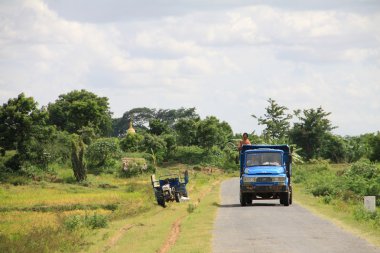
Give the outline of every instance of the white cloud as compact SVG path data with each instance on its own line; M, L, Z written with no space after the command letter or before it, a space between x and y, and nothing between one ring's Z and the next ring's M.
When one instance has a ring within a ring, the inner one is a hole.
M379 130L380 119L373 116L380 108L378 100L380 75L380 37L378 28L380 24L380 11L354 12L355 8L337 9L333 4L327 9L312 9L306 5L299 9L273 4L248 5L245 1L234 3L226 1L223 8L214 9L210 3L197 2L187 10L174 4L169 12L156 7L161 13L148 17L151 10L135 7L136 14L124 18L119 10L107 6L107 22L83 22L79 17L80 11L76 9L76 18L66 19L69 8L66 2L35 1L0 2L0 100L5 101L23 91L34 97L43 105L53 101L61 94L71 90L85 88L110 99L111 109L117 116L134 107L143 106L164 108L197 107L202 116L215 115L229 122L235 130L240 132L260 129L250 114L263 115L269 96L291 110L321 106L332 113L331 117L339 127L338 133L353 134ZM88 10L84 19L93 21L102 12L98 9ZM80 10L83 3L70 2ZM123 8L132 4L119 2ZM368 124L361 124L360 118L366 119ZM98 1L92 6L105 6ZM116 18L111 18L114 10Z

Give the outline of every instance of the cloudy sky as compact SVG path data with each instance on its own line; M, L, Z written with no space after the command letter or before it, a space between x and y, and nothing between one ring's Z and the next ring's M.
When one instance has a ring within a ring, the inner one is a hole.
M115 117L120 117L126 111L136 107L166 108L195 107L202 118L212 115L228 122L235 132L253 132L260 133L262 128L250 114L263 115L269 97L291 110L322 107L325 111L332 113L330 119L338 128L334 132L341 135L357 135L380 130L380 0L293 0L250 1L246 0L158 0L154 1L108 0L0 0L0 104L24 91L27 96L33 96L40 106L53 102L62 94L77 89L85 89L109 98L111 110Z

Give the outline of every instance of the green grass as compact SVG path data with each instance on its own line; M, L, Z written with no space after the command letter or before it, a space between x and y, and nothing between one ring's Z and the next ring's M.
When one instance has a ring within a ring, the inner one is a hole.
M217 173L211 175L194 171L190 171L190 182L188 186L190 201L178 203L173 202L168 204L168 208L163 208L157 205L154 200L148 204L153 204L153 208L143 214L110 223L108 228L103 229L90 240L95 243L85 250L87 252L98 252L108 248L107 252L157 252L164 244L171 232L173 223L179 220L181 221L181 230L177 241L171 248L169 252L211 252L212 229L217 207L214 203L219 201L219 182L228 175ZM194 207L192 212L188 211L190 205ZM123 232L123 228L130 228ZM115 238L119 239L115 242ZM195 246L194 241L197 242Z
M173 164L168 168L158 168L156 175L168 174L189 169L190 179L188 190L191 198L190 202L176 203L169 203L165 209L157 205L150 182L150 175L146 174L131 178L119 178L113 174L94 175L90 174L85 182L79 184L75 182L70 169L63 167L55 167L55 181L29 181L25 184L19 185L4 183L0 185L0 252L50 252L54 251L67 252L100 252L104 251L111 252L154 252L160 249L170 233L172 225L176 220L181 219L182 225L181 235L174 247L187 248L188 240L194 233L194 225L199 229L199 234L208 235L197 238L202 240L200 250L210 247L211 235L213 210L217 208L211 204L217 200L217 186L211 186L226 176L219 171L211 173L201 171L195 171L190 167L178 164ZM189 206L193 206L192 212L188 211Z

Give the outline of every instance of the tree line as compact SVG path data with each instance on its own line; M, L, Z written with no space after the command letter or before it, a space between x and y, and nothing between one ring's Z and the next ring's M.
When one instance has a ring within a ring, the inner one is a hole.
M121 118L112 118L108 98L99 96L86 90L74 90L58 97L53 103L40 107L33 97L28 97L23 93L3 104L0 110L0 149L2 157L0 165L0 171L11 172L34 169L49 170L49 164L70 162L78 181L85 179L87 169L103 169L117 167L121 156L137 152L144 153L154 164L169 160L195 164L204 163L227 168L235 168L234 159L236 152L234 145L241 134L233 132L229 124L211 115L202 120L194 108L164 109L135 108L125 112ZM255 143L288 143L293 145L295 150L305 160L322 158L337 162L352 162L364 157L376 161L380 160L380 133L369 133L354 137L333 135L332 131L335 127L328 118L330 112L325 112L322 108L297 110L290 114L287 107L279 105L275 100L269 99L264 116L251 115L265 128L262 134L251 133L251 141ZM132 122L136 132L132 134L127 131Z

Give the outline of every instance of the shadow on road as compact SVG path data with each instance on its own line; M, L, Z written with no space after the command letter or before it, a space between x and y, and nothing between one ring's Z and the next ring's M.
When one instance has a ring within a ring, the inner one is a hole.
M239 204L220 204L215 202L211 205L216 206L220 208L228 208L243 207ZM250 206L282 206L281 204L269 203L254 203L251 205L247 205Z

